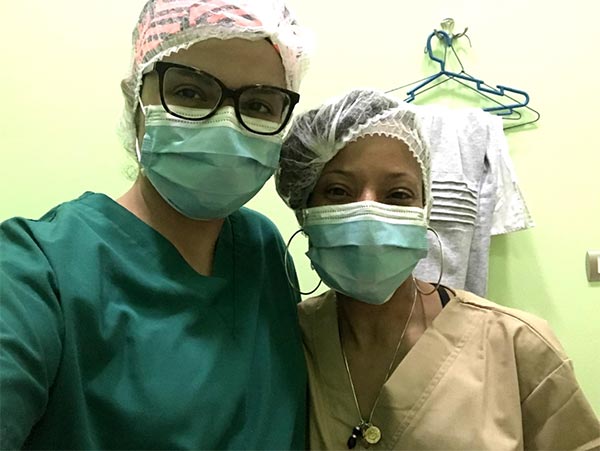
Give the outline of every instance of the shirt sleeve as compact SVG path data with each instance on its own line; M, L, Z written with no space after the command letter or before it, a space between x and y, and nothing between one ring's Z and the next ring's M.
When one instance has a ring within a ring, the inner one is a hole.
M571 362L567 360L544 379L522 403L522 408L525 443L525 450L597 450L600 445L600 424L594 412L577 383Z
M509 153L507 140L502 128L502 120L499 116L492 119L499 124L491 128L490 145L493 154L488 153L488 157L492 165L492 170L495 176L496 194L496 201L493 216L491 235L498 235L522 230L534 227L534 223L518 183L516 173Z
M0 224L0 435L0 449L12 449L21 448L32 428L43 414L48 400L49 391L56 374L62 350L63 323L56 280L51 265L26 221L13 219Z

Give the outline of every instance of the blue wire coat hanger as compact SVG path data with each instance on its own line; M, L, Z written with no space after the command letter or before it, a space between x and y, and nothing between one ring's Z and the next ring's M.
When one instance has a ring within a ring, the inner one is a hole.
M485 111L502 116L508 116L513 114L515 109L526 107L530 100L529 95L525 91L501 85L494 87L489 86L482 80L476 78L462 71L460 73L447 70L445 58L441 59L434 55L432 48L431 42L434 37L444 40L446 48L445 55L449 47L456 54L452 45L453 38L446 31L436 30L429 35L427 39L426 50L430 59L438 63L441 69L438 72L424 79L415 87L407 92L407 97L404 102L412 102L421 89L443 76L449 77L445 80L454 79L457 81L462 80L476 85L473 89L481 92L511 99L514 103L483 108ZM506 93L511 93L522 97L521 101L516 100Z

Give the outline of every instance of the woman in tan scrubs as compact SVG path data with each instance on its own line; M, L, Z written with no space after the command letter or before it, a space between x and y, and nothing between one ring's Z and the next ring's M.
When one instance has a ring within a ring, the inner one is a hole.
M309 242L308 258L320 277L331 289L324 294L301 302L299 310L310 383L310 449L501 450L554 450L597 449L600 445L600 424L577 383L571 362L545 321L530 314L501 306L467 292L415 279L411 274L418 261L426 255L431 192L428 144L420 129L414 107L372 90L357 90L298 116L284 145L276 181L279 195L293 209Z

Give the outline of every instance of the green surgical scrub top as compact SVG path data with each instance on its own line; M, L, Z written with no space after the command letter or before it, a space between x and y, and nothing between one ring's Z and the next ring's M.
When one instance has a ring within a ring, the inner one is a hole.
M296 312L298 296L289 286L284 269L284 244L274 225L262 215L244 208L226 218L217 243L212 277L201 276L190 267L168 240L105 195L87 192L78 199L57 206L37 221L13 217L0 225L0 448L57 449L294 449L304 448L306 372Z

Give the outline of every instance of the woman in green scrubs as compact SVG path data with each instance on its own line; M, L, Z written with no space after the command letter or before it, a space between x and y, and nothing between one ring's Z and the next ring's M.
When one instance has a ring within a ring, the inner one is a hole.
M296 92L307 59L302 47L302 32L285 7L274 1L151 0L145 5L133 35L133 62L131 74L122 84L126 104L121 136L141 167L139 176L130 190L117 200L91 192L57 206L39 219L12 218L0 224L0 449L294 449L304 447L306 370L297 326L296 305L300 298L287 285L282 237L266 217L242 207L272 175L279 157L282 135L299 96Z

